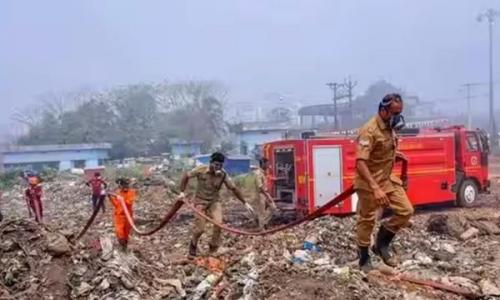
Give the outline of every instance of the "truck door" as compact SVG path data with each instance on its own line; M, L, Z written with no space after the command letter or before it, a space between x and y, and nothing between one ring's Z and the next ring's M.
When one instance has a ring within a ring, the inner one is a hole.
M476 132L478 139L480 143L481 155L481 177L477 179L481 184L480 188L479 186L480 191L486 191L490 188L489 173L489 155L490 151L488 137L487 133L483 129Z
M481 140L478 132L474 131L466 131L465 140L465 150L463 158L463 164L466 177L470 177L475 178L482 184L482 179L484 178L483 169L482 165L487 164L487 156L485 157L481 154L483 153L482 149Z
M489 165L488 160L488 156L490 152L489 145L488 137L487 133L483 130L477 131L478 139L480 141L481 151L481 164L483 167L487 167Z
M312 148L314 175L314 192L315 206L318 207L323 205L342 192L342 163L341 146L320 146Z

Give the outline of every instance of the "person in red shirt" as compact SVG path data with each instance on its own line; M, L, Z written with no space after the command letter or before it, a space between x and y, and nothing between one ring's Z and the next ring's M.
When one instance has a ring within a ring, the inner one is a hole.
M34 176L28 178L29 185L25 192L25 196L27 200L28 205L28 209L31 217L31 211L33 211L35 218L35 222L40 223L43 218L43 208L41 199L42 197L42 186L40 185L40 181L38 177Z
M125 212L122 206L118 197L121 197L125 203L127 210L133 218L133 205L136 199L136 190L130 187L130 180L127 178L120 178L116 181L119 186L114 195L110 195L109 197L114 209L113 219L115 228L115 233L118 241L123 251L126 251L128 246L129 236L131 232L131 225L128 221L126 217Z
M91 187L92 193L91 200L92 198L92 206L94 211L97 207L97 205L99 200L103 201L102 206L101 205L103 214L105 211L104 199L105 197L105 190L107 187L107 183L101 178L101 174L99 172L95 172L93 178L86 182L87 186Z

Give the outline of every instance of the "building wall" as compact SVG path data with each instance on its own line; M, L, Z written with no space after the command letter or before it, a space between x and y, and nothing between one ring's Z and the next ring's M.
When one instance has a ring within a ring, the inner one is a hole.
M58 165L60 170L66 170L75 167L75 164L83 164L87 167L95 167L99 165L99 160L108 159L108 150L104 149L94 149L90 150L67 150L57 151L35 152L27 152L5 153L3 155L3 164L6 168L30 166L39 167L43 165L51 166Z
M235 175L247 173L250 171L250 161L251 161L249 157L237 156L239 157L226 157L223 168L227 173L231 175ZM205 155L198 155L195 159L198 164L208 165L210 161L210 154Z
M199 155L201 152L201 145L197 144L172 144L171 148L172 150L172 154L181 156L190 155Z
M262 144L276 140L282 139L285 131L281 131L276 130L272 131L266 131L256 131L242 132L238 134L238 144L241 145L242 141L246 143L248 151L250 152L254 149L256 145L262 145Z

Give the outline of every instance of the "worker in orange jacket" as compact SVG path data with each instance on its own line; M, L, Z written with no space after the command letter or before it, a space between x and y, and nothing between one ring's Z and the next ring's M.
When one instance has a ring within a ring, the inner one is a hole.
M123 251L127 251L128 242L131 229L131 225L128 221L126 217L125 212L120 201L117 196L122 197L126 205L126 207L131 216L133 216L133 204L136 199L136 190L131 188L130 187L130 180L126 178L121 178L116 181L119 187L115 192L116 195L110 195L110 200L114 209L113 217L115 229L115 233L118 241Z

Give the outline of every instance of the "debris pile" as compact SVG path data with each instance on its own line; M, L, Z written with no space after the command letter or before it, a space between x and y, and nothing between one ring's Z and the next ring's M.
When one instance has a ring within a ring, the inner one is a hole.
M400 274L464 289L472 293L489 297L500 296L500 206L494 195L482 197L483 207L468 209L451 208L418 212L412 220L412 226L404 229L395 241L393 247L402 262L396 270L386 270L377 258L373 256L374 264L379 270L366 275L358 271L355 235L356 216L341 218L326 216L286 231L263 237L239 236L225 233L221 249L212 257L205 256L208 252L207 237L201 238L200 257L191 260L186 257L193 215L184 207L172 223L155 235L143 237L132 235L127 254L117 249L114 235L110 209L98 214L96 221L87 234L75 243L70 242L91 214L90 193L80 177L67 175L44 184L44 202L47 214L44 225L40 226L27 219L27 213L20 186L4 193L3 211L4 219L0 224L0 299L240 299L244 300L257 299L464 299L460 295L403 280ZM152 180L138 181L139 195L135 210L137 225L150 228L158 221L175 199L167 177ZM233 226L249 228L253 225L239 202L232 200L225 202L225 221ZM293 216L275 215L273 225L289 222Z

